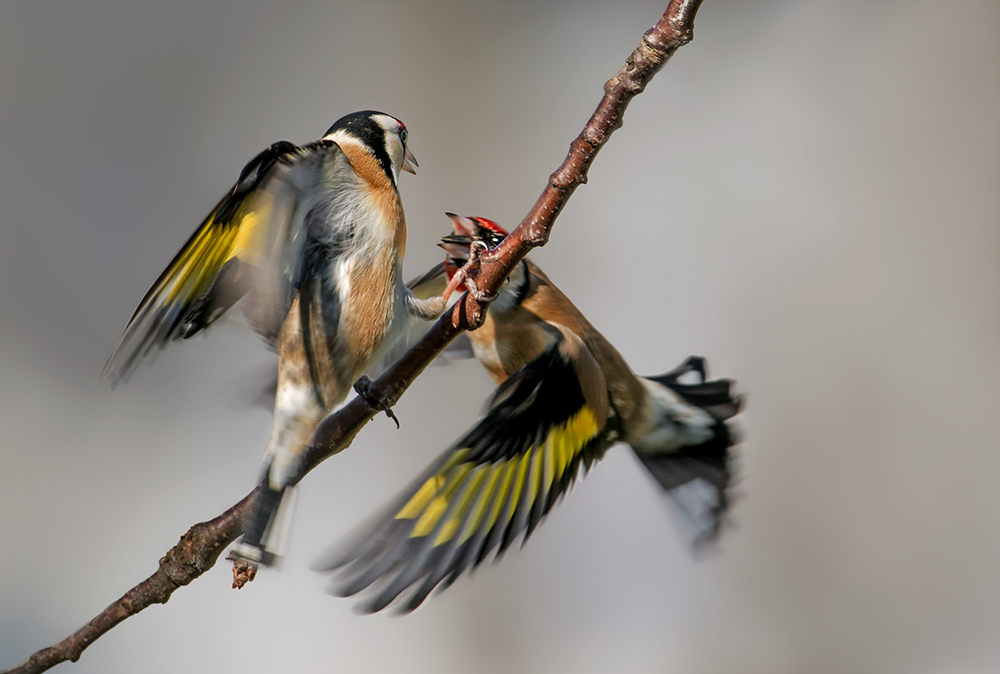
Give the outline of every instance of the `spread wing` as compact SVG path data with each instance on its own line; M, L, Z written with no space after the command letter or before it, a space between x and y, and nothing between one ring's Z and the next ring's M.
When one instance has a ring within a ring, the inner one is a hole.
M330 589L339 596L350 596L376 583L362 609L373 613L386 607L408 588L414 588L401 610L412 611L440 584L447 587L468 568L477 566L495 549L498 557L523 531L526 540L538 523L573 483L581 465L588 467L607 450L608 401L605 383L596 362L577 337L569 333L555 341L544 353L507 379L498 390L486 416L367 525L317 564L318 570L339 570Z
M401 320L398 337L381 357L377 358L370 364L366 374L374 380L400 358L423 337L434 323L408 313ZM420 276L409 281L405 286L417 299L428 299L442 294L447 286L448 280L444 262L436 265ZM436 365L449 363L453 360L473 358L473 354L470 339L463 333L449 343L433 362ZM462 296L460 291L451 296L455 302Z
M337 145L325 140L300 147L284 141L271 145L247 164L235 185L214 208L144 296L129 321L103 371L102 378L111 377L113 385L127 378L144 358L153 355L173 340L190 337L204 330L244 296L252 291L253 305L244 308L253 327L266 341L273 343L301 278L305 237L302 226L315 194L316 174L323 161L345 161Z

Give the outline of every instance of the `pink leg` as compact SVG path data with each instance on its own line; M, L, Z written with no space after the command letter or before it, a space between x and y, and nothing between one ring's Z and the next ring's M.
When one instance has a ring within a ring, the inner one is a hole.
M480 255L488 249L482 241L473 241L470 247L470 256L468 261L455 273L441 296L446 303L451 294L464 285L472 296L479 302L486 302L493 301L497 297L479 291L473 279L469 278L468 273L478 267Z

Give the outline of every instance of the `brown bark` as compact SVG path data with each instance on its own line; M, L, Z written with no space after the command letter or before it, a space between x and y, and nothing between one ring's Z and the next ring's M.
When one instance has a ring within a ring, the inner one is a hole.
M573 141L562 165L550 176L545 189L525 218L497 249L483 255L476 282L480 290L493 295L520 260L534 247L546 245L555 220L576 188L587 181L587 173L599 150L622 124L623 115L631 99L640 92L676 50L692 40L694 19L702 0L671 0L663 16L644 36L623 67L604 85L604 97L578 137ZM176 589L193 581L214 565L222 551L238 538L256 495L256 489L215 519L194 525L160 561L158 571L129 591L74 634L54 646L40 650L23 663L0 674L36 674L66 660L76 661L87 647L120 622L155 603L165 603ZM440 351L463 330L479 327L488 308L467 294L433 326L423 339L371 385L370 393L395 405L406 389ZM356 396L349 404L325 419L317 428L310 451L305 455L302 476L323 461L349 446L361 428L380 411Z

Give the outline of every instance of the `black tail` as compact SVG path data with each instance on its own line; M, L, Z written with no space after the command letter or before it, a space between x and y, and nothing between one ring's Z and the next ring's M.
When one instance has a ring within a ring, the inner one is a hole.
M740 412L743 399L731 393L732 381L727 379L707 381L705 358L691 356L677 368L665 374L646 378L668 388L685 402L708 413L714 422L710 428L712 436L704 442L661 453L636 450L636 455L695 529L694 542L698 545L715 540L719 534L724 516L729 506L728 490L733 479L732 460L732 448L739 440L727 421ZM680 378L689 373L697 373L699 381L692 383L681 383Z

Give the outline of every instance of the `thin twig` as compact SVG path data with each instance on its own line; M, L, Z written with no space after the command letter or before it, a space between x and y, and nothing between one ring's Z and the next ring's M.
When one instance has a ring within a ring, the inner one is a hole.
M1 674L42 672L64 661L77 661L86 648L120 622L153 604L166 603L174 590L193 581L214 565L222 551L241 535L243 519L249 511L256 494L256 489L238 503L215 519L194 525L160 561L156 572L133 588L80 629L56 645L37 651L27 661Z
M531 249L547 243L555 220L576 188L587 181L587 173L596 156L614 131L621 127L624 110L676 50L692 40L694 19L702 0L671 0L662 18L650 29L616 75L604 85L604 97L579 136L572 142L566 159L550 177L545 189L525 218L497 249L483 255L476 283L485 294L494 294L516 265ZM242 533L243 523L256 497L256 489L219 517L193 526L161 560L158 571L121 597L73 635L54 646L36 652L27 661L0 674L36 674L67 660L76 661L88 646L120 622L155 603L165 603L174 590L193 581L214 565L222 551ZM461 332L481 325L488 307L467 294L433 326L423 339L372 384L368 392L393 404L439 352ZM300 478L320 463L350 445L360 429L380 411L356 396L350 403L322 421L314 434L313 445L304 457Z

